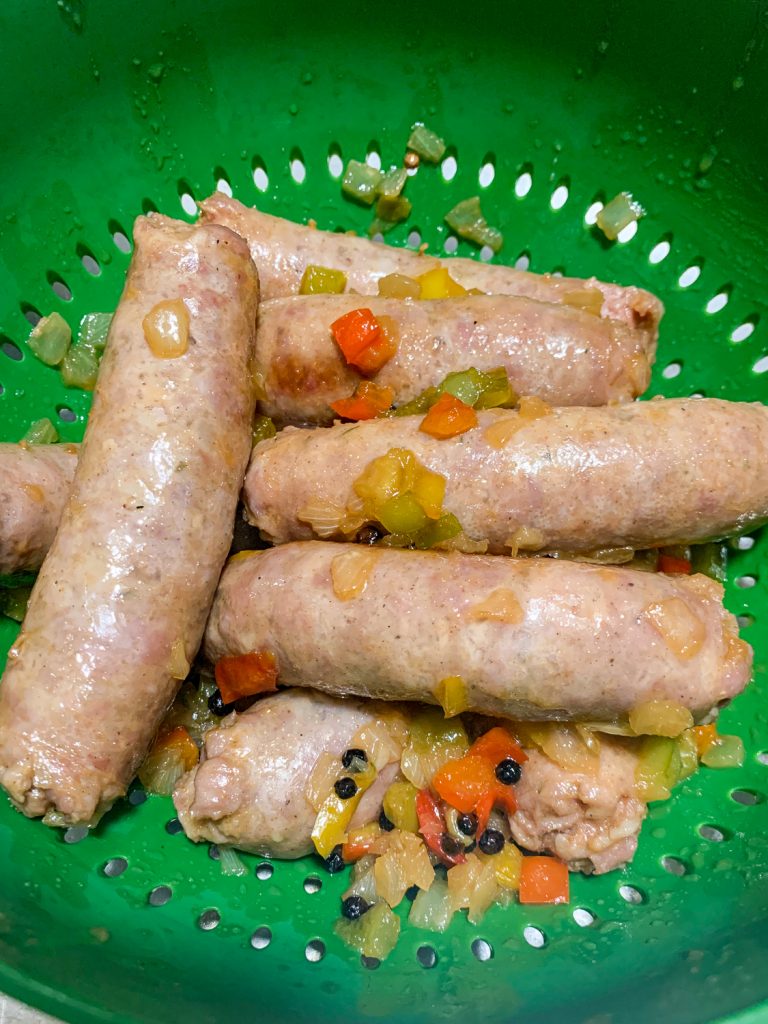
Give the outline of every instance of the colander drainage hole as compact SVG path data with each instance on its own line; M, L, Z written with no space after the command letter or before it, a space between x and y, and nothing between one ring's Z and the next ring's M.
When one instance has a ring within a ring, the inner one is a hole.
M619 889L619 893L622 899L626 902L633 905L639 905L645 903L645 895L638 889L631 885L622 885Z
M735 580L736 586L742 589L749 589L755 586L756 582L756 577L749 575L744 575L739 577Z
M89 830L88 825L78 825L67 828L63 835L64 842L68 844L75 844L81 842L88 836Z
M741 551L751 550L754 546L755 542L755 538L751 536L743 536L736 539L735 544L736 548Z
M458 169L458 166L456 156L450 154L442 161L441 168L441 173L444 180L448 182L454 179Z
M638 231L638 221L632 221L617 233L617 242L621 244L626 244L634 238Z
M113 878L118 877L124 873L128 866L128 862L126 858L122 857L112 857L103 866L103 873L106 877Z
M664 239L655 245L651 250L648 257L649 263L656 265L662 262L669 254L671 250L671 245L669 240Z
M63 301L67 302L72 300L72 294L71 290L65 282L60 278L49 274L48 280L52 290L57 297Z
M252 935L250 941L252 948L259 950L263 949L269 946L272 940L272 935L271 931L268 927L262 926L255 930Z
M329 172L332 178L337 179L341 177L344 169L343 161L341 155L341 150L337 143L334 143L330 146L327 160Z
M39 322L42 317L39 311L35 308L25 303L21 303L21 311L29 323L34 327Z
M60 419L65 422L75 422L77 418L76 414L70 407L63 405L57 405L56 410L57 414Z
M446 239L443 247L445 254L452 255L458 250L458 238L450 234Z
M294 150L291 155L289 166L290 173L293 180L298 184L303 184L306 178L306 166L303 159L303 156L300 151Z
M669 873L679 877L684 876L688 871L687 865L681 859L671 856L666 856L662 858L661 863L664 869Z
M326 950L324 942L319 939L313 939L307 943L304 953L308 962L318 962L324 958Z
M746 790L734 790L730 795L732 800L743 805L752 806L763 802L763 796L757 792ZM758 760L766 759L763 763L768 762L768 755L764 753L758 755Z
M231 198L233 194L232 187L229 181L224 177L219 177L216 182L216 190L226 195Z
M492 248L487 245L482 245L480 252L480 260L484 262L488 262L493 258L494 252Z
M82 267L92 276L99 276L101 273L100 265L93 255L87 251L83 251L81 258Z
M562 209L565 205L569 196L569 190L567 184L563 183L557 186L552 194L550 201L551 208L556 211Z
M199 917L197 923L199 928L204 931L211 931L217 928L221 921L221 916L218 910L213 907L202 912Z
M121 230L115 230L112 236L115 246L122 252L126 254L131 253L131 242L125 233Z
M144 790L136 789L129 793L128 800L132 806L138 806L147 801L147 794ZM64 408L59 409L59 417L69 421L70 417L64 415ZM73 412L71 419L75 419L75 416Z
M493 155L487 155L479 170L478 181L481 188L486 188L490 186L494 180L496 171Z
M724 290L721 290L708 301L705 307L706 312L709 314L714 314L722 310L727 305L730 296L728 291Z
M515 269L525 271L529 269L531 261L530 253L524 251L517 258L514 265Z
M705 839L711 842L723 842L726 838L725 832L717 826L711 825L702 825L699 829L699 834Z
M730 336L731 341L738 343L744 341L750 337L754 331L755 327L754 323L749 321L745 321L733 330Z
M308 876L304 881L303 885L304 891L308 894L314 894L321 890L322 886L322 880L316 876Z
M682 363L675 361L668 364L662 371L662 377L666 379L673 379L679 376L682 370Z
M152 889L148 895L148 902L150 906L157 907L163 906L169 902L173 895L172 890L168 885L160 885Z
M598 215L604 207L604 203L600 201L594 201L588 208L585 214L584 221L585 225L590 226L595 226Z
M168 821L165 826L166 832L170 835L176 835L182 832L183 828L178 818L173 818Z
M429 945L422 945L417 949L416 958L420 966L426 969L431 969L435 967L438 961L437 953L433 947Z
M762 357L756 361L752 368L754 373L758 374L762 374L768 372L768 355Z
M701 272L701 267L696 264L692 264L682 272L678 280L679 287L683 289L688 288L696 282L700 276Z
M268 189L269 183L269 178L264 164L259 158L255 158L253 165L253 178L255 186L259 191L264 192Z
M407 240L407 246L411 248L418 248L421 243L422 238L420 231L416 230L412 230L408 235Z
M360 959L362 966L369 970L375 970L379 968L381 962L378 958L361 955Z
M220 861L220 852L218 846L215 844L211 844L208 849L209 858L216 861Z
M532 187L533 181L532 174L526 170L521 173L516 180L514 189L515 193L518 198L523 198L528 195Z
M264 862L256 866L255 874L258 879L264 881L270 879L274 872L274 867L268 863Z
M572 915L573 919L578 926L583 927L589 927L594 923L595 915L590 911L585 908L575 908Z
M754 625L754 617L750 614L741 614L737 616L737 622L740 629L744 629Z
M486 962L492 959L494 954L492 945L484 939L478 938L473 941L471 945L471 952L478 961L482 962Z
M546 943L546 936L542 930L534 926L527 926L523 932L523 937L527 944L533 948L543 948Z
M180 195L180 203L184 212L190 216L195 216L197 213L197 206L194 197L189 192L185 192Z
M15 361L20 361L24 358L21 350L14 342L7 338L3 338L0 348L4 355Z

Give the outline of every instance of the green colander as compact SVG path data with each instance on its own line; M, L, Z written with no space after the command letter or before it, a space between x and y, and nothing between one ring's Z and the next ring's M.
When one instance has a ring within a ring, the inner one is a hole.
M248 205L321 227L366 230L371 214L340 197L339 157L400 162L410 125L421 119L447 139L451 161L419 172L407 184L414 214L389 236L394 243L450 252L457 246L441 217L460 199L479 193L487 220L505 231L499 261L641 285L660 295L667 307L651 393L768 400L766 213L768 150L768 8L763 0L508 0L504 3L236 2L232 0L7 0L0 10L0 347L0 438L17 440L34 419L49 415L65 440L81 438L90 399L31 356L25 338L37 315L57 310L74 326L84 312L114 308L128 263L132 220L149 208L191 219L196 201L220 184ZM92 835L52 831L21 817L0 800L0 989L72 1021L167 1022L520 1022L768 1021L768 768L766 535L755 534L733 548L726 600L756 651L755 683L722 715L722 730L743 735L748 753L743 768L698 773L668 802L652 806L635 861L621 873L573 880L571 906L493 908L479 927L459 918L443 936L406 927L393 955L373 971L332 933L345 877L327 875L315 860L269 864L246 856L247 876L227 877L207 847L191 845L178 830L171 801L133 791ZM648 210L633 238L611 245L590 224L589 209L624 189ZM8 619L0 625L0 649L5 653L16 631ZM458 254L479 255L459 241Z

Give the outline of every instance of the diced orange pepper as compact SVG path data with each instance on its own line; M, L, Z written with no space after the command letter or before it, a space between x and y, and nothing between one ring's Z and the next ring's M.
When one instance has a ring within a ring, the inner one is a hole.
M371 419L388 410L392 405L394 394L392 387L379 386L370 381L363 381L357 388L353 396L330 403L330 408L342 418L353 420L364 420Z
M380 330L379 335L372 343L359 353L353 364L365 375L371 376L378 372L397 352L397 341L394 333L387 328L386 323L390 318L382 317L378 319Z
M220 691L223 703L228 704L242 698L276 690L278 672L275 656L267 650L263 650L242 655L221 658L215 665L215 681Z
M416 797L415 805L419 826L419 830L427 846L444 864L452 866L466 861L465 855L460 851L453 853L447 853L443 847L442 838L446 832L445 820L441 808L427 788L419 791Z
M172 750L182 764L185 771L189 771L198 763L199 755L199 750L186 727L178 726L167 732L159 735L153 746L150 757L156 756L162 751Z
M698 757L701 758L710 749L717 739L717 731L715 723L693 727L693 731L696 747Z
M379 854L384 852L387 841L386 834L364 828L348 834L347 840L343 843L341 853L345 863L352 863L369 854Z
M527 756L516 741L507 730L500 726L496 726L480 736L471 746L469 754L478 755L488 758L495 766L504 759L511 758L521 765L528 760Z
M348 363L355 364L357 357L380 336L380 323L369 308L359 308L348 312L333 322L330 329L333 336Z
M478 420L476 412L473 408L451 394L445 392L429 410L419 426L419 430L439 439L445 439L457 436L477 426Z
M521 868L519 887L519 903L524 904L564 904L569 902L569 874L567 866L554 858L541 856L523 857Z
M692 563L688 560L664 553L660 553L658 557L657 566L657 571L669 574L690 574L692 570Z

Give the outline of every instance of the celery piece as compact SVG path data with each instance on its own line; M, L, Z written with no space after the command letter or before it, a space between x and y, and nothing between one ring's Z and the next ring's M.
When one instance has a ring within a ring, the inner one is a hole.
M498 229L490 227L481 211L479 197L475 196L462 201L446 214L444 219L448 224L459 236L480 246L487 245L496 253L503 245L503 236Z
M49 366L58 366L66 355L71 343L71 330L68 324L58 313L54 312L40 320L29 335L28 342L29 347L35 356L42 362Z
M105 313L93 312L85 315L82 319L79 326L77 346L98 355L103 352L106 344L108 332L113 318L113 313Z
M27 605L32 587L22 587L20 588L4 590L0 592L0 613L17 622L22 622L26 611Z
M43 418L32 423L22 439L22 441L30 445L50 444L59 441L59 434L49 418Z
M366 164L351 159L347 166L342 182L342 192L352 198L369 206L374 202L382 176L380 171Z
M693 573L700 573L705 574L724 584L726 578L727 544L711 542L702 544L692 545L690 549L690 557Z
M412 209L412 204L407 198L399 196L391 199L383 197L379 198L376 205L376 211L377 219L383 221L391 223L397 223L406 220L410 214Z
M254 446L260 442L276 435L276 428L271 418L263 415L257 415L254 419L252 429L252 442Z
M601 209L596 218L596 225L610 241L615 241L620 232L631 223L645 215L645 211L641 205L633 200L632 194L622 191Z
M340 294L344 292L347 282L346 274L342 271L317 265L308 265L303 274L299 289L299 295L326 294Z
M379 196L384 199L392 200L399 197L405 185L407 178L407 170L403 167L398 168L393 168L382 177L377 190Z
M63 382L68 387L75 387L90 391L94 388L98 372L98 362L95 353L91 350L76 346L69 350L61 365L60 370Z
M436 163L443 157L446 147L445 142L435 133L428 129L421 123L416 123L412 128L407 144L407 149L417 153L420 158L430 163Z
M419 395L400 406L394 410L393 415L397 416L418 415L423 415L433 406L440 396L441 392L435 387L429 387Z
M446 513L438 519L428 522L416 535L414 539L416 548L420 550L427 550L438 544L451 539L462 532L462 527L456 516L451 513Z
M385 501L377 511L377 516L379 521L390 534L414 534L429 523L426 514L414 495L410 491L402 494L398 494Z

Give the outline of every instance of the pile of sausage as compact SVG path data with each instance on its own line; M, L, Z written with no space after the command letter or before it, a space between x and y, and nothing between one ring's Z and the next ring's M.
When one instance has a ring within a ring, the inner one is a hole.
M519 720L621 720L643 700L674 700L702 722L743 689L750 678L751 652L722 603L722 587L704 576L667 575L573 560L601 548L648 548L722 537L768 520L768 408L706 399L633 402L648 386L663 306L639 288L528 273L456 258L444 261L456 282L486 294L425 302L377 297L378 279L392 273L418 276L441 262L430 256L285 222L215 194L192 227L153 213L136 221L134 256L107 343L83 444L32 448L0 444L0 573L40 568L23 625L0 684L0 781L18 809L56 826L95 821L125 792L200 648L209 660L266 649L274 653L285 689L207 733L201 763L179 782L174 799L186 834L274 856L295 857L308 853L314 814L303 789L320 752L340 753L381 701L433 702L436 681L461 676L471 712ZM445 504L469 536L486 539L488 554L366 548L365 584L352 600L341 600L334 589L334 564L350 547L316 539L301 510L313 499L345 506L365 465L392 448L405 448L446 480ZM567 771L531 748L509 828L522 847L553 852L574 867L605 872L631 858L646 808L634 791L635 756L628 746L605 736L592 772ZM534 394L554 407L551 415L518 423L512 410L486 410L473 430L446 441L419 432L419 416L334 425L329 403L350 394L359 379L330 336L329 323L362 304L397 322L399 348L377 377L404 403L455 370L505 368L517 394ZM148 345L144 323L159 303L183 302L183 354L163 359ZM276 546L225 565L240 495L248 518ZM309 264L344 270L348 294L298 296L299 282ZM522 527L535 533L537 550L570 558L509 558L508 538ZM257 401L283 430L251 451L251 428ZM572 304L569 297L586 289L603 294L599 317ZM501 593L514 615L483 615L484 601ZM504 419L511 421L507 443L489 445L486 431ZM371 798L364 803L370 819L380 811Z

